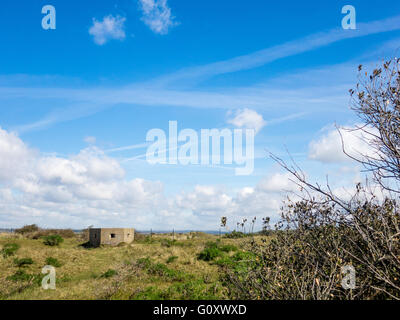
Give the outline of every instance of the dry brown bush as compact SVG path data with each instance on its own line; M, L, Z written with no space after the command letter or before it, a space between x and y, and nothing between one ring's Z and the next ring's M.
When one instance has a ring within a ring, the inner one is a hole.
M248 244L248 251L254 256L244 266L226 269L227 284L233 297L244 299L400 299L400 198L400 76L399 59L393 59L371 73L362 74L356 90L349 90L354 99L352 107L365 125L355 128L362 132L375 155L363 154L352 158L362 164L374 176L374 183L380 187L373 188L367 180L365 184L357 184L355 193L346 199L337 197L332 191L328 182L325 187L309 183L304 172L293 162L289 165L278 157L272 156L282 167L292 174L294 182L298 184L300 193L288 200L282 208L281 217L272 240L261 244L253 241ZM356 270L356 289L344 289L341 284L342 276L341 268L351 264Z

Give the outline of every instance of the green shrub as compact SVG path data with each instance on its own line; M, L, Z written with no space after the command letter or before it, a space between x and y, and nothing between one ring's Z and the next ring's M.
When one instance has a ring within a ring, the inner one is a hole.
M48 257L46 260L46 264L54 267L61 267L62 265L57 259L52 257Z
M57 246L63 242L65 240L59 235L48 235L43 237L44 243L45 245L52 246Z
M154 263L148 258L142 258L137 261L138 266L146 270L149 274L162 277L167 278L174 281L181 281L183 280L185 276L182 272L171 269L170 269L165 265L161 263Z
M243 238L250 236L249 234L246 234L242 232L236 231L235 230L231 232L224 235L224 238L234 239Z
M216 300L221 298L217 293L221 294L217 288L215 284L210 285L206 285L201 279L195 279L179 283L175 283L171 285L166 289L160 289L154 286L147 287L147 288L141 291L132 298L135 300Z
M217 239L215 242L211 241L207 241L205 245L206 248L218 248L221 242L220 239Z
M211 261L218 257L222 255L222 253L215 242L211 245L206 245L206 246L203 251L198 254L197 258L200 260L207 261Z
M16 243L8 243L4 245L1 251L2 254L5 258L13 255L17 252L20 247L20 245Z
M167 259L166 263L168 264L173 262L177 260L178 258L178 256L171 256Z
M16 273L8 277L7 276L7 280L13 281L16 282L20 282L33 280L35 276L31 274L27 274L24 270L17 270Z
M150 258L146 257L148 258L141 258L137 260L137 264L141 267L146 269L147 268L151 265L151 261Z
M166 300L170 298L164 290L161 290L153 286L150 286L141 291L135 295L132 299L135 300Z
M161 245L166 247L177 246L182 246L182 243L178 242L177 240L163 239L162 238Z
M257 258L255 254L251 252L245 251L238 251L232 256L225 256L215 261L215 265L216 264L222 267L227 268L236 275L246 274L253 266L257 264Z
M6 278L7 280L15 282L30 282L32 286L33 285L37 285L40 286L43 278L46 275L42 274L30 274L26 273L26 271L22 269L20 269L17 271L12 275Z
M170 286L167 290L167 294L170 299L187 300L217 300L221 298L216 294L218 292L216 284L207 286L202 279L193 279L195 280L191 280L181 283L175 283Z
M181 281L183 276L181 272L171 269L170 269L165 265L161 263L158 263L151 265L148 271L150 274L157 275L163 277L169 278L172 280L177 281Z
M14 259L14 264L18 267L24 267L24 266L33 264L33 260L30 258L22 258L20 259Z
M232 251L237 251L238 249L237 247L233 245L228 244L226 245L220 246L219 249L224 252L228 252L228 253Z
M148 272L151 274L161 276L165 276L172 275L171 270L165 265L161 263L154 263L156 264L151 264L148 269Z
M204 250L197 255L199 256L197 256L199 260L208 261L213 261L215 258L220 257L224 255L224 253L228 253L232 251L237 251L238 249L236 246L228 244L224 245L221 245L221 242L219 238L218 240L214 242L210 241L206 243Z
M114 276L117 275L117 271L112 269L108 269L103 275L100 276L103 278L109 278Z

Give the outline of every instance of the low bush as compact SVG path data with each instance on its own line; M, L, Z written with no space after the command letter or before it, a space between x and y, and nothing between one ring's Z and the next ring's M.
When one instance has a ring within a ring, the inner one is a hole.
M162 277L169 278L174 281L181 281L184 275L180 272L172 269L170 269L165 265L161 263L156 263L152 265L151 265L148 271L150 274L157 275Z
M146 257L148 258L141 258L137 260L137 265L145 269L146 269L150 266L152 262L151 262L150 258Z
M167 293L170 299L187 300L216 300L220 299L221 293L217 294L218 290L216 284L206 285L202 279L193 279L195 280L191 280L181 283L177 283L173 284L167 289Z
M176 241L178 240L162 239L161 242L161 246L169 247L176 246L185 246L185 243L181 242Z
M61 244L64 240L60 235L48 235L43 237L44 242L42 242L46 245L51 246L57 246Z
M229 253L229 252L233 251L237 251L238 249L237 247L233 245L227 244L228 245L223 245L218 248L221 250L221 251Z
M257 265L257 257L254 253L246 251L239 251L234 254L235 255L229 256L226 255L215 261L215 264L220 266L224 269L228 269L236 275L236 276L245 275L249 272L254 265Z
M7 280L13 281L15 282L30 281L34 279L35 277L35 276L31 274L27 274L26 271L22 270L17 270L16 273L8 277L7 276Z
M161 290L153 286L149 286L151 287L148 287L143 290L141 290L132 297L133 300L165 300L170 299L170 298L164 290Z
M5 258L13 255L17 252L20 247L20 245L16 243L8 243L4 245L1 251L1 253Z
M173 281L181 281L184 279L185 275L184 273L176 270L170 269L165 265L161 263L154 263L148 258L142 258L137 261L137 265L143 269L146 270L149 274L166 278Z
M15 230L15 233L24 235L27 234L39 231L39 227L35 224L31 224L33 225L26 225L21 228Z
M161 246L169 247L173 246L176 241L177 240L163 239L161 241Z
M61 267L62 265L58 260L58 259L52 257L48 257L46 260L46 264L54 267Z
M178 256L170 256L167 260L166 262L167 264L172 263L178 259Z
M23 258L19 259L14 259L14 264L18 267L22 267L33 264L33 260L30 258Z
M226 234L223 236L224 238L233 239L244 238L250 236L250 234L242 233L244 232L236 231L235 230L231 232Z
M103 278L110 278L116 275L117 275L117 271L113 269L108 269L105 273L100 276Z
M221 295L220 289L213 283L209 285L205 284L201 279L193 279L195 280L190 280L180 283L175 283L171 285L166 289L160 289L154 286L147 287L146 289L142 290L133 297L134 300L215 300L220 299Z
M6 279L10 281L17 282L28 282L30 286L31 285L35 285L40 286L43 278L46 275L40 274L30 274L26 273L26 271L22 269L18 269L13 275L7 277Z
M211 261L218 257L219 257L222 255L222 251L218 248L218 243L214 242L207 242L205 247L204 250L199 253L197 257L200 260L207 261Z

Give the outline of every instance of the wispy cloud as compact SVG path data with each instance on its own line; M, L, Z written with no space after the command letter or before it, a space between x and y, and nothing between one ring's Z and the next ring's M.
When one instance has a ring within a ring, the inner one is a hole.
M168 33L170 29L179 23L175 21L175 17L171 13L171 9L168 7L167 0L139 0L139 8L142 13L142 16L141 20L155 33L163 35Z
M46 97L70 101L70 107L59 107L43 118L33 123L14 128L20 132L35 130L60 122L67 121L90 115L120 103L148 106L177 106L197 108L216 108L239 109L245 106L257 111L270 109L285 110L289 113L318 111L327 112L334 109L340 111L346 107L348 100L346 93L354 77L354 63L298 72L268 82L268 86L258 86L231 89L193 90L179 90L166 86L177 80L208 76L254 68L278 59L315 49L345 39L358 37L400 29L400 15L388 19L365 23L358 23L358 30L349 30L335 29L250 54L211 64L182 70L146 83L136 83L120 88L109 89L105 88L76 89L50 88L0 88L0 98L16 98L20 97L36 99ZM341 79L341 83L326 83L327 79ZM291 84L271 89L283 81Z
M281 117L268 120L265 124L267 126L274 125L297 119L301 118L308 114L307 112L299 112L297 113L296 113Z
M200 79L255 68L286 57L292 56L326 46L342 40L356 38L396 30L400 30L400 15L386 19L365 23L359 23L356 30L345 30L341 28L337 28L327 31L318 33L299 39L261 50L245 55L222 61L200 66L190 68L186 68L174 73L159 78L158 83L163 84L172 83L181 80L197 78Z
M126 151L130 150L139 149L145 148L149 146L149 143L143 143L139 144L131 145L119 147L105 150L104 152L106 153L110 153Z
M93 24L89 30L89 34L94 37L94 42L99 45L103 45L109 41L114 39L117 40L122 40L126 37L124 29L124 25L126 18L119 16L115 16L109 15L104 17L102 21L98 21L93 17Z
M256 110L272 110L276 111L283 110L287 112L297 112L307 110L307 112L328 112L333 110L337 113L345 109L348 101L346 87L310 87L288 90L289 89L272 90L265 88L239 88L217 92L199 91L183 91L152 88L118 89L109 90L105 89L91 90L82 89L70 90L63 92L58 89L56 93L47 88L47 94L54 97L59 94L58 98L73 100L68 108L58 108L36 122L12 128L21 133L45 128L53 124L85 117L119 104L125 104L145 106L172 106L190 108L242 109L243 105ZM21 88L19 93L27 98L27 92ZM83 99L84 103L75 103L75 99ZM16 89L12 95L17 96Z

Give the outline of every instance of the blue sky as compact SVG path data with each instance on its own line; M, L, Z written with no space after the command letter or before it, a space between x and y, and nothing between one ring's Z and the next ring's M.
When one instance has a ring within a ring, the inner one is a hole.
M285 147L314 181L330 176L334 186L352 187L361 177L358 166L341 156L334 124L351 127L358 121L349 109L348 90L357 83L357 66L362 63L372 68L382 59L396 54L400 45L400 3L375 1L197 1L161 0L67 1L4 0L0 12L1 47L0 57L0 227L15 227L30 223L48 227L122 226L131 225L140 229L218 229L220 216L227 216L232 223L244 217L278 217L280 202L286 191L294 188L288 177L267 155L269 151L285 157ZM255 171L249 176L235 176L233 166L151 165L146 160L146 133L153 128L168 129L168 121L177 120L179 129L230 128L260 126L255 138ZM357 30L342 30L342 6L350 4L356 9ZM56 8L56 30L42 29L42 7L48 3ZM352 148L364 148L355 137L348 137Z

